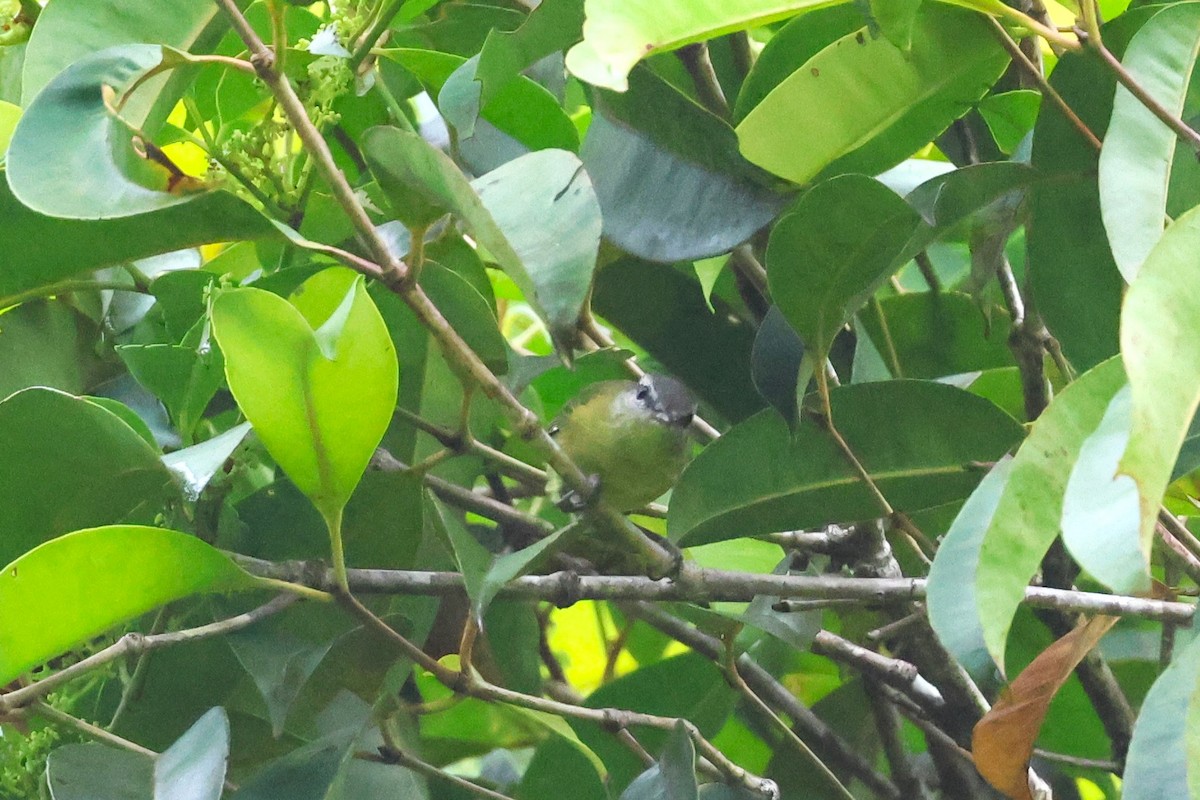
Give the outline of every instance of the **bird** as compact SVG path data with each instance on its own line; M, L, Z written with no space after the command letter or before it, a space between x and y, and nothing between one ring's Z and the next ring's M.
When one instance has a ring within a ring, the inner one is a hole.
M623 512L638 510L656 499L676 483L688 461L691 450L686 433L697 411L696 401L684 384L669 376L647 373L638 380L610 380L589 385L567 404L549 429L549 433L578 467L596 483L600 499L614 509ZM583 507L582 499L570 492L564 499L566 506Z

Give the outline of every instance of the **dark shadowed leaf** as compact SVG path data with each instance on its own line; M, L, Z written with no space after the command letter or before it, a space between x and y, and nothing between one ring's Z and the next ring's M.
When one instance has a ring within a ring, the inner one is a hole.
M34 388L17 393L0 404L0 499L0 560L7 563L51 537L79 528L126 520L142 511L147 521L170 492L171 476L159 459L159 453L118 416L93 402L48 389Z
M630 258L611 263L598 272L592 302L595 310L687 384L700 398L709 403L728 419L741 420L765 406L754 389L749 368L754 332L750 325L732 315L718 302L718 314L711 311L705 301L702 288L695 278L672 267Z
M1097 174L1099 154L1053 103L1044 105L1034 129L1031 165L1042 176L1030 189L1029 214L1034 221L1027 234L1029 280L1041 315L1076 369L1086 371L1118 351L1118 316L1124 283L1114 261L1101 218ZM1116 81L1110 69L1091 50L1064 54L1050 77L1050 83L1095 136L1103 138L1109 121ZM1103 27L1104 44L1120 58L1130 37L1156 10L1140 7L1122 15Z
M695 748L683 724L678 722L669 735L657 762L635 779L621 795L621 800L696 800L698 790L695 773Z
M828 356L835 336L853 317L879 285L901 265L900 254L919 224L919 217L902 199L878 181L859 175L847 175L821 183L806 193L772 230L766 257L771 294L789 323L819 362Z
M879 507L830 436L809 416L804 414L795 434L790 436L782 419L775 412L761 413L740 424L705 449L685 471L674 491L667 526L672 540L688 546L725 539L878 517ZM990 402L948 385L918 381L892 381L839 387L831 392L832 412L839 431L894 509L913 512L966 499L983 475L978 464L996 461L1022 439L1022 426Z
M799 406L798 386L801 376L801 368L804 358L804 345L776 305L772 306L760 325L756 335L751 356L752 377L759 394L793 427L798 422ZM801 396L808 383L805 375L804 386L799 387Z
M631 73L629 90L623 93L597 91L595 111L581 155L591 175L603 214L605 237L633 255L660 262L702 258L729 251L771 220L784 204L785 198L754 182L754 170L737 153L736 135L724 121L709 113L649 69L640 68Z

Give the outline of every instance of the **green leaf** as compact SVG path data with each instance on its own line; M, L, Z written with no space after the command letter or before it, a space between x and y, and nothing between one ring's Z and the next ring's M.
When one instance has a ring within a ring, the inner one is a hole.
M256 289L238 289L220 294L212 306L213 331L226 357L226 374L232 394L272 456L327 519L339 515L354 490L391 419L397 396L398 370L395 351L386 328L360 277L337 267L320 273L302 285L296 306L271 293Z
M66 302L40 301L26 302L0 313L0 399L30 386L49 387L72 393L83 393L94 384L103 367L96 353L101 331Z
M153 796L155 800L221 800L230 743L229 721L223 709L217 706L205 714L167 750L155 760Z
M154 760L151 756L114 748L94 742L67 744L52 750L47 761L46 777L53 800L142 800L150 795L154 782Z
M591 122L581 155L594 184L603 216L605 237L630 254L658 262L701 258L727 252L770 222L786 199L761 185L761 175L737 153L737 138L726 122L707 111L649 69L640 68L631 73L629 89L623 93L597 91Z
M1114 261L1102 224L1097 178L1098 153L1054 103L1045 104L1035 125L1031 166L1043 177L1030 187L1029 217L1037 222L1027 232L1028 278L1038 309L1051 333L1058 339L1067 358L1079 372L1090 369L1118 351L1118 316L1125 285ZM1064 53L1049 80L1071 109L1096 137L1105 137L1117 81L1109 67L1088 47L1081 53ZM1123 14L1102 28L1105 46L1119 58L1129 40L1156 8L1137 8Z
M171 476L159 461L159 453L121 419L96 403L50 389L30 388L0 401L0 557L0 562L8 562L50 538L80 528L125 520L139 514L149 517L170 494Z
M1113 102L1112 115L1099 160L1099 187L1102 218L1115 262L1125 280L1131 283L1162 233L1167 217L1167 198L1176 146L1176 135L1123 86L1118 86ZM1169 113L1177 117L1182 114L1190 77L1200 49L1200 3L1179 3L1162 9L1146 22L1129 42L1121 62L1135 81Z
M578 131L550 92L530 78L518 75L498 89L479 109L480 87L476 79L479 56L467 59L448 53L407 48L384 49L379 53L399 63L430 89L430 94L437 97L439 107L449 123L460 129L463 138L470 137L474 131L474 120L480 116L531 150L555 148L577 152L579 145Z
M1068 385L1035 422L1030 433L1015 456L1008 482L984 537L973 579L978 613L988 651L998 665L1003 665L1008 632L1029 581L1040 567L1042 559L1060 531L1064 492L1084 441L1098 426L1113 395L1125 381L1119 360L1111 359Z
M810 375L805 375L801 386L801 369L804 362L804 347L800 338L792 328L777 307L772 305L759 327L751 356L752 376L758 392L781 415L791 428L799 421L799 400L807 387Z
M233 652L252 679L267 708L272 734L276 739L281 736L291 707L310 678L335 643L337 637L316 623L312 626L323 635L318 638L306 636L294 631L295 617L305 621L314 607L310 604L289 609L286 619L278 617L258 623L251 628L230 634L227 639Z
M1084 441L1066 487L1062 510L1062 540L1081 567L1098 580L1119 594L1147 594L1151 588L1150 565L1139 544L1139 510L1137 486L1129 476L1118 473L1119 461L1129 442L1131 417L1131 391L1127 384L1116 391L1095 431Z
M226 192L214 192L197 196L192 202L144 214L104 220L75 220L57 219L31 211L14 197L7 180L0 176L0 250L6 258L0 273L0 309L19 300L16 296L98 268L214 242L261 239L279 235L265 217L243 201ZM38 169L36 177L39 183L46 180L46 171Z
M1027 89L1021 89L990 95L984 98L978 105L978 110L1001 151L1010 155L1016 151L1024 139L1032 130L1038 117L1042 98L1040 92Z
M895 377L931 379L965 373L1013 366L1013 358L1007 344L1011 326L1008 314L994 308L988 316L969 295L947 292L926 292L890 296L864 308L860 313L861 332L865 331Z
M679 721L671 731L658 761L634 780L621 795L621 800L696 800L698 790L695 773L695 751L693 743L683 723Z
M689 652L641 668L604 685L589 695L583 704L590 708L634 708L647 713L690 720L708 738L715 736L733 711L737 696L725 681L721 669L699 653ZM581 740L600 756L609 771L609 788L615 795L645 770L645 765L596 724L571 721ZM659 730L643 729L638 738L650 753L656 753L665 748L669 733Z
M703 451L685 471L673 493L668 522L671 539L684 546L787 530L806 529L829 523L869 519L879 515L879 507L830 436L806 414L792 436L777 413L761 413L736 426ZM996 461L1021 439L1023 431L1017 422L988 401L948 385L921 381L893 381L837 387L831 391L832 414L839 431L894 509L914 512L964 500L983 477L975 464Z
M913 256L937 240L953 235L968 235L979 229L987 232L1007 222L1014 212L1020 210L1027 187L1035 181L1036 173L1025 164L1014 162L987 162L953 170L924 181L909 193L905 199L921 216L923 224L905 249L905 258Z
M351 755L350 748L355 738L355 730L344 730L335 732L302 746L271 762L246 782L232 796L232 800L327 800L331 788Z
M1131 738L1122 784L1121 797L1125 800L1151 800L1155 798L1187 798L1196 796L1196 744L1195 733L1200 703L1197 699L1200 687L1200 638L1194 638L1186 648L1177 652L1169 667L1157 678L1142 704Z
M734 315L724 303L716 302L717 313L709 309L699 282L691 275L671 267L626 257L607 265L597 273L592 303L594 310L644 349L670 372L680 378L703 400L728 419L741 420L765 406L755 391L750 372L750 357L754 336L753 327Z
M976 596L976 578L985 537L994 520L998 505L1012 471L1013 459L1005 455L986 476L964 504L940 544L928 577L926 602L931 626L946 649L978 681L987 681L992 677L994 665L985 640L980 608Z
M517 794L523 800L561 800L563 787L569 785L573 797L579 800L607 800L608 796L597 770L580 750L559 736L549 738L539 745L522 777Z
M133 376L139 383L162 401L176 426L186 441L190 442L194 431L210 401L223 383L223 362L220 351L206 342L199 346L166 344L122 345L115 348Z
M547 323L561 353L568 357L578 317L591 283L600 238L600 210L590 180L576 156L562 150L545 150L522 156L470 183L450 159L415 134L393 128L375 127L365 133L362 150L375 176L388 196L403 195L405 186L460 218L474 239L482 245L520 288L528 302Z
M146 0L131 6L117 6L110 0L73 0L53 7L47 6L39 16L26 50L22 81L22 105L27 106L54 77L74 63L89 55L113 46L149 42L167 45L193 53L210 52L229 27L228 17L216 4L201 0ZM171 106L179 87L163 81L155 81L153 91L140 92L134 104L147 109L164 95ZM171 108L157 108L163 117Z
M737 128L742 153L752 162L793 182L805 183L821 173L856 172L874 174L900 163L966 112L1002 73L1009 59L994 37L987 22L974 12L933 3L921 7L914 27L912 49L906 53L884 38L871 38L863 31L847 35L815 56L785 80L747 114Z
M1144 263L1136 279L1126 294L1121 313L1121 351L1132 392L1132 419L1129 445L1120 462L1121 473L1131 476L1138 485L1141 550L1148 560L1159 508L1175 462L1200 401L1200 279L1200 265L1194 257L1200 242L1200 209L1192 209L1169 226Z
M451 545L471 601L472 613L478 623L482 624L485 612L499 591L511 580L527 573L535 564L538 558L554 545L570 528L563 528L529 546L511 553L496 556L481 544L454 513L448 511L438 500L431 500L434 511L432 516L444 531Z
M897 259L918 225L919 217L902 199L878 181L861 175L846 175L823 182L806 193L772 230L766 256L770 292L786 318L819 364L828 356L835 336L890 274L902 264Z
M868 0L870 15L884 37L899 49L906 52L910 50L912 44L913 32L917 14L920 9L922 0Z
M13 132L23 110L18 106L8 102L0 101L0 154L6 151ZM1 163L4 156L0 155Z
M490 31L481 51L476 77L481 85L481 103L486 106L490 99L520 73L541 59L565 49L579 40L584 19L584 0L546 0L534 7L519 28L510 32L497 29Z
M155 144L143 140L139 129L142 119L127 120L114 114L109 105L119 105L121 94L167 58L169 51L160 46L140 44L117 47L81 58L52 80L28 106L15 131L7 154L8 182L13 193L23 204L44 215L74 219L110 219L148 213L187 202L197 196L194 187L176 186L174 174L146 153Z
M427 262L422 269L419 282L445 317L476 354L495 374L502 375L508 370L508 357L505 340L501 334L493 306L464 278L447 268L435 263Z
M864 27L864 17L860 6L852 3L840 3L810 10L789 21L773 35L763 48L739 90L733 113L733 120L738 123L778 85L824 48L846 35Z
M0 576L0 610L6 622L0 628L0 679L7 684L33 667L122 622L170 602L199 593L227 592L258 587L258 579L241 570L229 557L192 535L144 526L116 525L77 531L42 544L6 566ZM39 609L35 616L23 612L29 609Z
M589 0L585 7L584 40L569 51L566 58L567 68L580 79L597 86L623 92L627 87L626 77L637 62L655 53L671 50L689 43L702 41L728 33L768 24L792 16L801 11L823 4L824 0L662 0L656 2L630 2L626 0Z

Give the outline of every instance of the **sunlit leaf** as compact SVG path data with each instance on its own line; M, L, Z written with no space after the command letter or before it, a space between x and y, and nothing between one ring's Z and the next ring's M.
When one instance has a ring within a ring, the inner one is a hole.
M296 305L260 289L239 289L222 293L213 305L213 330L225 355L225 370L232 393L268 450L292 480L328 518L341 513L389 423L396 400L398 373L395 351L385 326L361 279L343 268L324 271L305 283Z
M874 174L898 164L945 129L979 99L1004 70L1009 58L997 42L985 20L977 13L928 2L918 11L909 52L902 51L885 38L873 38L864 30L847 35L809 60L751 110L736 128L742 153L752 162L791 181L805 184L820 173L859 172Z
M110 627L169 602L198 593L224 592L254 588L259 581L234 564L230 558L194 536L169 530L141 526L117 525L78 531L44 543L7 565L0 576L0 610L5 623L0 626L0 678L5 684L35 666ZM35 617L21 612L33 608L40 609Z

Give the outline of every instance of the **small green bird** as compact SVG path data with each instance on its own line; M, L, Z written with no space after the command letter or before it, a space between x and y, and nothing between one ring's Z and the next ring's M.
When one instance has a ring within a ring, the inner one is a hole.
M675 484L690 457L687 430L697 410L696 402L682 382L666 376L646 374L638 382L618 380L600 382L587 387L567 405L548 431L585 474L597 476L601 498L620 512L635 510L654 500Z

